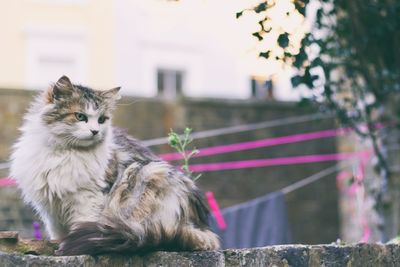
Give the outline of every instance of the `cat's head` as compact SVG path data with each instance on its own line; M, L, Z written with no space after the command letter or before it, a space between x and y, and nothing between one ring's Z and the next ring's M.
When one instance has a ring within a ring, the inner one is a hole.
M110 122L111 114L115 106L116 99L119 99L119 87L104 91L99 91L83 86L72 84L68 77L62 76L54 85L49 88L45 95L45 107L41 117L44 123L58 143L61 143L68 147L83 148L90 148L104 141L110 128Z

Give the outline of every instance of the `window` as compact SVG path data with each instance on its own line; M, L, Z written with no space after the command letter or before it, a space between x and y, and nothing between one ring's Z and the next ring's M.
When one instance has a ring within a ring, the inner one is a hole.
M179 70L162 69L158 69L157 72L157 89L158 95L165 96L163 97L171 98L182 95L184 80L184 72Z
M261 99L272 99L274 98L273 93L273 85L272 80L269 80L264 78L256 77L252 77L251 80L251 96L252 98Z

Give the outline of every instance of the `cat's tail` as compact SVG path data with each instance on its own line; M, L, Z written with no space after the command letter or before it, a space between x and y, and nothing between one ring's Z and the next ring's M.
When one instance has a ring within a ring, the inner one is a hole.
M95 222L85 222L78 225L78 227L69 234L61 243L59 248L56 252L56 255L61 256L84 255L83 254L93 255L109 253L136 253L153 251L156 249L167 251L185 251L208 250L219 249L219 239L216 234L207 229L201 229L187 225L180 228L179 232L173 239L165 240L160 242L159 237L151 235L146 237L146 240L141 240L138 238L140 235L131 236L130 233L133 233L131 229L126 229L116 228Z
M113 227L97 222L84 222L77 225L75 229L68 234L62 241L59 248L56 252L56 255L68 256L69 255L79 255L86 254L93 255L105 253L136 251L137 245L140 241L137 238L125 235L130 232L130 229L122 229L127 226L121 224L118 228L114 225Z

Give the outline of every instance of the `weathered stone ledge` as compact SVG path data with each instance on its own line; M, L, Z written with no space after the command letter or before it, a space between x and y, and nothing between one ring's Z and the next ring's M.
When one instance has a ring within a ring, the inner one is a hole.
M310 246L304 245L286 245L247 249L231 249L223 251L183 252L156 252L140 256L136 255L110 255L93 257L85 255L81 256L72 256L64 257L27 255L12 253L0 252L0 266L4 267L25 266L81 266L90 267L94 266L98 267L105 266L131 266L135 267L144 266L160 266L165 267L188 266L215 267L230 266L315 266L364 266L400 266L400 245L365 244L358 244L356 245L314 245Z

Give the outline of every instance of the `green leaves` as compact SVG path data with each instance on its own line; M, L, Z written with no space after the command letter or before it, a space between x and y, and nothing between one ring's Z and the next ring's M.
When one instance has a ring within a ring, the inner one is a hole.
M265 52L261 52L259 53L259 57L264 57L262 58L268 59L270 56L271 51L269 50Z
M195 149L195 148L189 151L187 151L187 149L188 145L192 143L193 139L190 136L192 129L187 127L186 127L183 134L181 135L178 134L171 129L169 134L168 135L168 144L173 148L179 153L180 153L183 159L183 163L181 166L181 168L185 174L194 180L200 179L201 175L201 174L196 175L198 176L193 176L193 173L190 171L189 164L190 159L195 155L199 153L199 150Z
M255 32L251 34L256 37L259 41L262 41L263 39L263 37L262 37L260 32Z
M298 74L294 76L291 78L291 82L293 87L297 87L302 84L307 86L308 88L313 89L314 87L314 81L318 79L319 77L320 76L311 74L311 69L309 68L305 68L304 72L301 76L301 74Z
M293 87L297 87L301 84L302 84L303 81L302 76L298 75L296 75L291 78L291 82Z
M307 61L308 57L304 49L302 48L301 48L298 54L294 56L294 60L295 59L292 65L298 69L299 69L303 66L306 61Z
M267 10L268 4L267 2L262 2L264 3L261 3L257 6L254 8L254 10L256 13L260 13Z
M286 32L283 33L278 36L278 37L277 41L279 46L283 48L284 48L288 47L289 43L289 34Z
M168 143L171 147L176 149L179 143L180 138L178 134L177 134L171 130L171 131L168 135Z
M301 15L305 16L306 8L307 5L309 1L307 0L296 0L292 3L294 3L295 8Z

